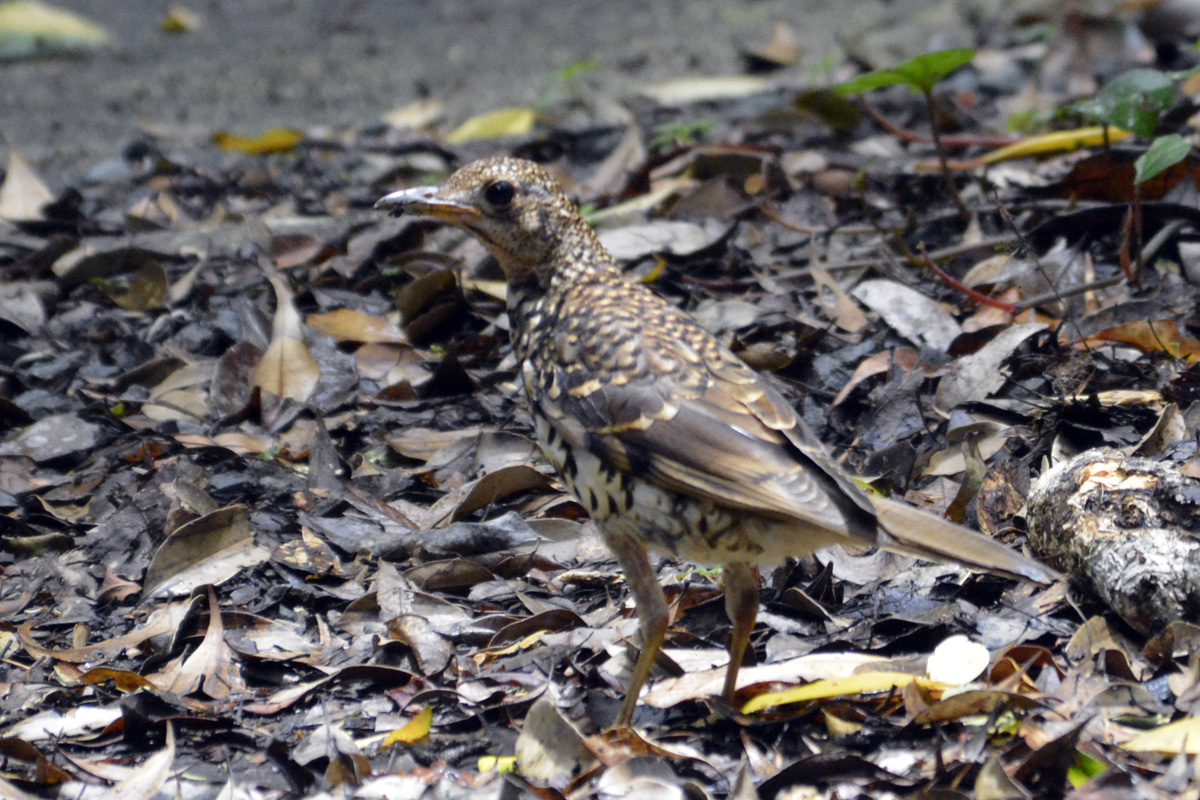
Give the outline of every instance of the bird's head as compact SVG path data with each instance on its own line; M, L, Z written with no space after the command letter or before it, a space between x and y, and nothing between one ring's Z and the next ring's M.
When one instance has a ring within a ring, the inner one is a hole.
M558 265L572 261L557 256L569 256L569 251L588 252L594 236L574 205L544 168L532 162L513 158L494 158L474 162L458 170L441 186L412 188L388 194L376 203L376 208L394 212L434 217L459 227L480 239L498 261L510 283L524 283L535 279L544 287L548 286Z

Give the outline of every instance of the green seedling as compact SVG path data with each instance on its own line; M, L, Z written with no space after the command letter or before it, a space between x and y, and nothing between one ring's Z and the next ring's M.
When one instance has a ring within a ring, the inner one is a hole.
M716 124L710 120L697 120L689 122L673 122L665 123L656 127L652 138L649 144L649 149L656 151L685 148L694 145L700 137L710 132Z
M948 166L947 160L937 127L933 89L950 74L973 59L976 53L974 49L960 48L918 55L895 67L873 71L835 87L836 91L845 94L861 93L899 85L906 86L924 97L931 128L931 135L945 181L950 195L959 206L963 206Z
M1139 185L1151 180L1182 161L1190 154L1191 144L1177 133L1156 138L1147 150L1135 162L1135 182Z
M1150 69L1134 69L1121 74L1101 88L1094 97L1074 103L1068 109L1097 123L1129 131L1144 138L1153 136L1157 128L1161 115L1175 101L1177 75Z

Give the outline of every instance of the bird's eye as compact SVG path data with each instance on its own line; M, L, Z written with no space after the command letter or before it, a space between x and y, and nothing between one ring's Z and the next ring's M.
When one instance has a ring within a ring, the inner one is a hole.
M486 187L484 191L485 198L490 205L497 208L502 208L507 206L513 201L516 191L515 187L510 181L501 180L493 183Z

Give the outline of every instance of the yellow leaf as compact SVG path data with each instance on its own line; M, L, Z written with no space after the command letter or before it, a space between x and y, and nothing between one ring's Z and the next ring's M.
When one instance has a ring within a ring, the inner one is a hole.
M1020 141L993 151L983 156L981 161L986 164L1019 158L1075 150L1121 140L1131 135L1128 131L1110 127L1106 128L1102 126L1061 131L1025 138Z
M456 144L471 140L492 139L510 136L519 136L527 134L531 131L537 119L537 113L532 109L519 107L496 110L474 117L462 123L446 137L447 143Z
M260 155L292 151L304 138L303 132L286 128L271 128L253 137L245 137L222 131L213 134L212 142L225 152L235 151L253 155Z
M543 636L550 631L538 630L518 641L506 646L477 652L473 657L477 664L482 665L502 656L511 654L531 647L540 642Z
M1189 717L1137 735L1123 745L1124 749L1134 751L1170 753L1186 753L1190 755L1200 755L1200 717Z
M169 9L161 24L161 29L165 32L175 34L187 33L199 27L200 23L199 15L184 6L174 6Z
M639 280L640 283L650 285L656 282L661 276L665 268L667 261L660 256L655 255L655 264L648 273L642 276Z
M887 691L905 686L914 682L926 689L945 689L944 684L905 673L889 672L866 672L842 678L815 681L800 687L758 696L746 703L742 710L743 714L750 714L771 707L817 699L862 693Z
M107 32L101 27L78 15L32 0L13 0L0 4L0 59L20 58L39 53L81 52L101 48L110 41Z
M516 756L483 756L478 759L477 768L480 773L496 772L501 774L515 772L516 768Z
M507 282L502 280L489 280L464 277L462 280L462 286L463 290L474 290L498 300L502 301L506 301L507 297Z
M383 747L399 743L408 744L414 743L428 736L431 729L433 714L431 707L425 707L404 726L389 733L382 742Z

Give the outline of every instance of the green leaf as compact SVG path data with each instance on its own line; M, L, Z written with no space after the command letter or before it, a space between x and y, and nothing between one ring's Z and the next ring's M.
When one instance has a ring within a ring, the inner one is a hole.
M1117 127L1147 138L1154 135L1161 113L1173 103L1176 95L1175 79L1172 75L1151 69L1136 69L1125 72L1105 85L1093 98L1081 101L1071 106L1073 110L1100 123Z
M1107 771L1107 764L1087 754L1080 750L1076 750L1074 763L1068 769L1068 779L1073 787L1077 789L1084 784Z
M696 143L699 138L708 133L714 128L715 124L712 120L703 119L689 122L672 122L661 124L654 129L654 134L648 146L650 150L656 151L669 147L688 147Z
M1184 160L1189 154L1191 147L1188 141L1178 134L1172 134L1155 139L1145 153L1140 156L1135 162L1135 182L1140 184L1152 179L1168 169Z
M575 62L561 68L556 73L559 80L564 83L568 83L577 78L596 71L601 68L602 62L597 59L589 59Z
M873 71L836 87L836 91L845 94L865 92L896 85L906 85L918 92L927 93L952 72L973 59L976 53L973 49L962 48L934 52L919 55L892 68Z

